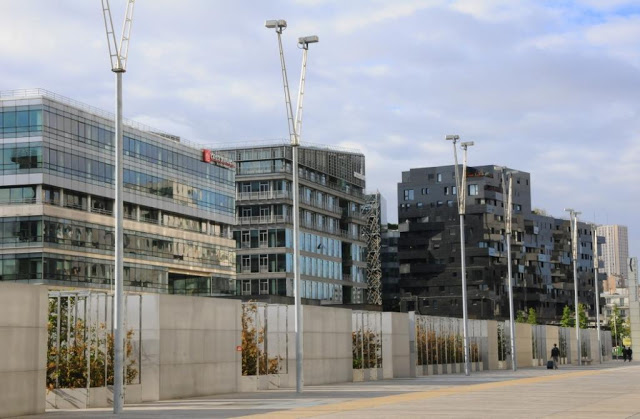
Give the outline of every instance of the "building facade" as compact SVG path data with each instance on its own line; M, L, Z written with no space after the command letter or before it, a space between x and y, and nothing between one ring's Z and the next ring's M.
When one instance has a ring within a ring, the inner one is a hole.
M360 304L366 302L366 245L361 234L366 221L360 212L365 202L364 155L325 148L304 146L299 148L300 263L301 295L307 303L326 304ZM217 151L236 163L237 223L233 232L237 248L237 271L236 294L244 298L268 301L289 301L293 295L293 289L292 150L290 145L281 145L241 148Z
M381 228L381 249L380 253L381 259L382 281L383 311L399 311L400 294L398 285L400 277L399 273L398 252L398 247L400 236L397 224L383 224Z
M628 245L628 231L626 226L618 225L602 225L597 227L597 232L598 236L604 237L604 243L601 247L601 251L600 257L603 262L603 270L606 275L616 281L618 287L626 287L629 277L628 260L629 256Z
M457 191L453 165L438 167L412 169L402 174L402 182L398 184L399 220L400 239L398 245L400 310L414 309L425 314L447 316L462 316L462 304L459 218L457 204ZM551 322L559 320L565 305L573 306L574 290L569 221L537 214L532 211L530 174L520 171L512 171L513 180L511 252L515 311L534 308L542 321ZM495 166L467 167L467 203L465 221L465 239L468 309L471 318L490 318L505 319L509 317L508 298L507 265L504 238L505 225L503 188L499 167ZM578 223L579 238L578 261L579 299L594 311L592 242L591 229L588 224Z
M114 124L113 115L44 90L3 92L0 96L0 134L2 150L2 166L0 194L0 222L2 226L2 259L0 275L2 280L47 284L62 287L111 288L114 280ZM231 293L235 276L235 245L230 234L235 208L235 175L232 162L204 162L202 149L183 144L178 138L126 120L124 129L124 286L131 291L207 295L217 295Z

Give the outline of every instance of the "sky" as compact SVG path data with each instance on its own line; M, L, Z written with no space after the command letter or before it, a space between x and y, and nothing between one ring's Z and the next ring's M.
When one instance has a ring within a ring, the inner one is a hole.
M564 207L576 208L582 221L628 226L631 257L640 253L640 126L640 1L621 0L252 0L137 0L124 86L124 116L212 148L285 139L288 135L276 34L263 26L266 19L287 19L288 27L282 35L293 98L297 93L302 53L297 47L297 37L316 34L321 42L310 46L301 141L356 150L365 154L368 192L380 191L387 199L389 222L397 221L397 187L402 172L411 168L454 164L451 143L444 140L447 134L459 134L462 140L476 142L469 150L469 165L502 165L531 173L533 206L565 219ZM40 87L108 111L114 109L114 77L111 73L100 0L5 0L0 2L0 91ZM127 1L111 0L111 8L118 38Z

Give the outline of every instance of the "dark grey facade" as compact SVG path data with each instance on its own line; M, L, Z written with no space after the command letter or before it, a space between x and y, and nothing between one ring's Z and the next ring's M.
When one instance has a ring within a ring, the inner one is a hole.
M383 224L381 230L381 250L382 284L383 306L383 311L398 311L400 307L400 295L399 282L400 278L398 256L398 247L400 236L398 229L398 225L390 224Z
M300 239L301 294L306 303L325 304L360 304L364 302L366 287L366 245L362 237L362 228L366 224L360 208L364 205L365 171L364 158L362 154L315 147L299 147ZM292 151L288 144L222 150L218 152L236 163L236 226L233 233L237 244L237 271L236 294L242 298L266 301L289 301L293 296Z
M402 182L398 184L399 220L400 239L398 247L400 310L414 309L425 314L449 316L462 316L461 290L460 229L453 165L439 167L412 169L402 174ZM542 321L551 322L559 320L565 305L573 306L574 286L568 221L532 213L530 176L527 172L513 171L513 212L511 244L515 310L524 310L533 307ZM500 172L497 166L467 167L467 205L465 221L468 309L470 318L508 318L507 258L504 240L504 205ZM594 306L592 244L591 227L579 222L579 254L578 258L579 298L591 311Z

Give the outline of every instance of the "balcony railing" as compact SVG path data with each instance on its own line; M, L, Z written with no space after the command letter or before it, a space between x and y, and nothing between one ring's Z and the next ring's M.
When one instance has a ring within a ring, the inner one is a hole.
M269 215L267 216L261 216L241 217L237 217L236 221L238 225L250 225L254 224L277 223L287 223L292 222L291 217L287 215L288 216L280 215Z
M262 191L258 192L241 192L237 194L237 200L240 201L255 200L278 199L291 199L291 192L287 191Z

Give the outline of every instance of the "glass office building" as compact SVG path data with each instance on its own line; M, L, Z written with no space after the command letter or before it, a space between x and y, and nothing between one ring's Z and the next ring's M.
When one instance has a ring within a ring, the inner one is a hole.
M0 280L47 284L66 287L110 288L113 284L114 260L114 127L113 115L44 90L0 92L0 180ZM231 235L231 227L235 220L235 169L232 163L172 136L130 121L124 121L124 287L133 291L205 295L223 295L233 292L235 276L235 243Z

